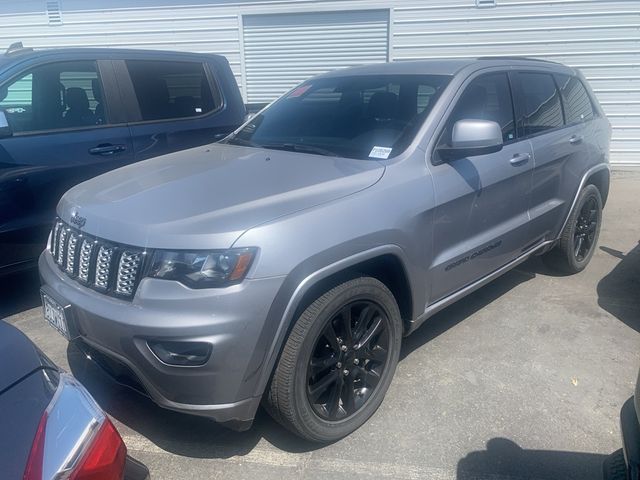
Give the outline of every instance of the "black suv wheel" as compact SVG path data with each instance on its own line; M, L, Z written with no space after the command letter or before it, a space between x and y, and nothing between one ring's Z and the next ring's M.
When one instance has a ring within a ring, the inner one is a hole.
M267 408L276 420L295 433L311 441L328 442L344 437L358 428L374 413L381 403L391 381L399 358L402 330L400 313L393 295L383 283L371 277L360 277L346 282L333 288L314 301L297 320L288 338L271 383L267 400Z
M547 264L569 274L578 273L586 267L594 253L600 231L602 216L602 200L599 190L593 185L587 185L580 193L576 204L561 235L559 244L546 255Z

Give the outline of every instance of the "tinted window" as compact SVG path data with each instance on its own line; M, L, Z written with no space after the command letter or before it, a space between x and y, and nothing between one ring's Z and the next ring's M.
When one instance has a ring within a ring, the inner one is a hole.
M411 142L430 111L436 99L449 80L449 76L413 75L383 75L379 76L364 76L334 77L312 80L297 87L281 98L262 113L258 115L228 142L259 147L321 153L354 158L390 158L402 152Z
M213 90L205 72L203 64L194 62L142 61L126 61L127 67L131 77L143 120L156 120L199 116L214 110L221 104L217 90Z
M453 126L457 121L465 119L478 119L495 121L501 126L504 143L511 141L515 138L515 123L509 81L506 73L494 73L480 76L473 80L464 90L447 122L447 125L440 138L438 145L450 145Z
M581 81L576 77L565 75L556 75L561 93L565 111L566 122L568 125L579 123L593 119L594 115L593 107L587 91Z
M14 132L18 133L22 132L91 126L106 123L106 119L101 84L95 62L82 61L80 62L64 62L45 65L34 68L0 88L0 108L4 109Z
M555 83L551 75L542 73L520 73L519 76L522 96L521 101L522 116L519 121L519 128L523 136L532 135L562 126L563 121L562 109L559 95L557 91Z

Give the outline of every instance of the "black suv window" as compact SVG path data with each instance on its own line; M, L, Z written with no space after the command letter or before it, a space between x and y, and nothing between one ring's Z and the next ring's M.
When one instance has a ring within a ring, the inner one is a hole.
M556 75L560 89L565 111L566 123L570 125L590 120L594 118L594 112L592 104L588 94L583 84L576 76L560 75Z
M438 146L450 145L453 126L457 121L465 119L479 120L489 120L497 122L502 129L503 141L506 143L515 139L515 129L514 112L509 81L506 73L501 72L481 75L473 80L464 90L448 120L445 129L439 139Z
M12 128L15 133L92 126L106 123L104 104L100 80L95 61L78 61L53 63L35 67L19 77L0 87L0 106L6 113Z
M260 147L364 159L386 159L399 155L412 141L450 77L441 75L338 76L314 79L295 88L253 119L234 136L226 140L228 143Z
M555 128L563 126L563 117L561 103L554 79L550 74L543 73L523 72L518 74L521 92L520 107L521 116L518 123L519 132L521 136L534 135Z
M208 79L203 64L195 62L180 62L137 60L130 60L126 63L138 101L143 121L201 116L220 107L221 102L218 90L213 88Z

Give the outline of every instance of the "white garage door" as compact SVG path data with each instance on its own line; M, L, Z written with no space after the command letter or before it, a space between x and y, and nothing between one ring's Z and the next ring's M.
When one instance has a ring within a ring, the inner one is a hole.
M388 31L389 15L387 9L386 10L309 13L278 15L243 15L243 34L246 89L248 103L270 102L286 91L307 78L334 69L369 63L388 61Z

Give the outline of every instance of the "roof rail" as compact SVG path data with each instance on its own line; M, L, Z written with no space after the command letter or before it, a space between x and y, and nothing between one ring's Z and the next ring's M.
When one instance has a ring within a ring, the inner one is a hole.
M21 52L31 51L34 49L30 48L24 47L22 42L20 40L19 42L15 42L10 45L5 52L5 55L9 55Z
M483 56L481 57L477 57L477 60L515 60L532 61L548 63L555 64L561 64L558 62L544 59L522 56Z

